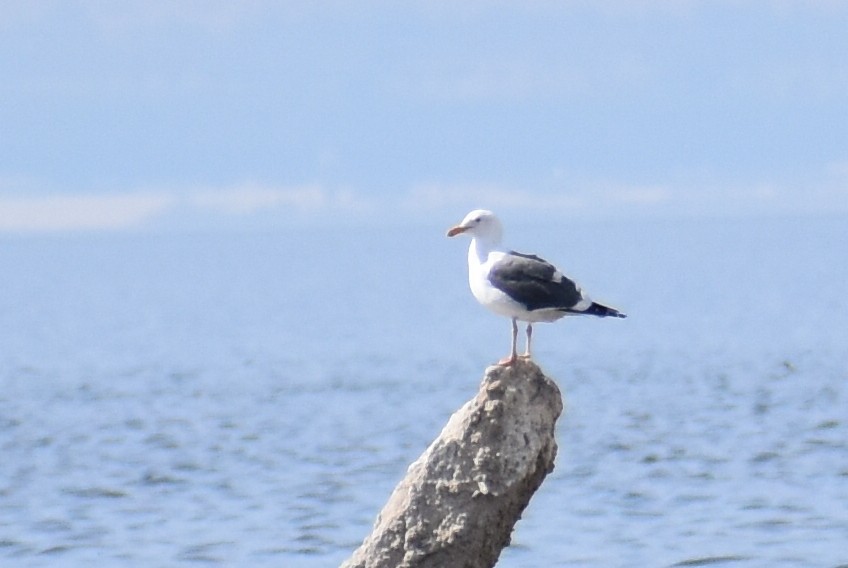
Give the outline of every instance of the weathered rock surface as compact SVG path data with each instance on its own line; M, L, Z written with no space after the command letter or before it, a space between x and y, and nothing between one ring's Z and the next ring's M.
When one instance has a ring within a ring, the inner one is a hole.
M477 395L453 415L439 436L409 468L406 476L395 489L378 517L372 532L342 568L481 568L494 566L503 548L509 544L512 530L532 496L553 467L557 448L554 436L555 423L562 410L562 400L559 389L533 362L521 360L511 367L488 367Z

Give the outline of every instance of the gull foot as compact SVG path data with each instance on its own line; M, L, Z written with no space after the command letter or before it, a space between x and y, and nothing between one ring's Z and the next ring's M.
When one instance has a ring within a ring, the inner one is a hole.
M514 354L510 356L506 357L498 361L498 365L503 366L510 366L514 364L517 360L517 358Z

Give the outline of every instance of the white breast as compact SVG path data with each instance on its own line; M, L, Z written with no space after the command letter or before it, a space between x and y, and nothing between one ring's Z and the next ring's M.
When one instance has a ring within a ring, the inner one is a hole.
M493 251L487 254L481 259L472 246L469 250L469 285L473 295L481 304L496 313L508 317L516 317L525 321L533 320L531 313L524 309L522 305L512 299L506 294L492 285L488 278L489 271L492 265L504 257L505 253L498 251Z

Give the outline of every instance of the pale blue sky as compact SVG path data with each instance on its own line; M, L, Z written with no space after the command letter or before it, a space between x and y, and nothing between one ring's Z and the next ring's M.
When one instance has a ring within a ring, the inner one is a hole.
M619 216L721 215L848 211L848 2L806 1L412 2L134 1L52 1L0 2L0 231L286 225L346 217L367 224L386 215L411 219L438 218L456 221L472 206L486 206L518 215Z

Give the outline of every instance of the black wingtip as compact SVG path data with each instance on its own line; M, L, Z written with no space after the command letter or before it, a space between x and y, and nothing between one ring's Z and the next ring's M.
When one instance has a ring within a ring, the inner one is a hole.
M588 315L592 315L600 317L607 317L626 318L627 315L614 308L593 302L583 313Z

